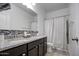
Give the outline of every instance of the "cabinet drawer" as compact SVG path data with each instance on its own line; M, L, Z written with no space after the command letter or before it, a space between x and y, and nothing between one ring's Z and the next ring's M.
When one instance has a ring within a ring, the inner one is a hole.
M43 39L38 39L38 40L28 43L28 50L31 49L36 46L40 44L41 43L43 43Z
M43 42L47 42L47 37L46 37L42 39L45 41Z
M38 52L39 52L37 47L34 47L34 48L28 51L28 56L38 56Z
M43 43L43 38L42 38L37 41L38 44Z
M39 56L43 56L43 46L44 48L43 43L42 43L40 44L39 45Z
M37 41L33 41L33 42L28 43L28 50L32 49L33 48L37 45Z
M2 54L4 56L17 56L22 53L25 52L26 52L26 45L20 45L22 46L18 46L4 51L0 52L0 56Z

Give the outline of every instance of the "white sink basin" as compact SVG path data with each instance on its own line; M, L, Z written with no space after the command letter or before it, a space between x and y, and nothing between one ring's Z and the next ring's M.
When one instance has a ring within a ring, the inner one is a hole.
M10 45L17 44L25 42L28 42L30 40L14 40L16 41L12 41L9 43Z
M33 37L29 38L21 38L17 40L10 41L9 44L12 45L23 43L27 43L36 39Z

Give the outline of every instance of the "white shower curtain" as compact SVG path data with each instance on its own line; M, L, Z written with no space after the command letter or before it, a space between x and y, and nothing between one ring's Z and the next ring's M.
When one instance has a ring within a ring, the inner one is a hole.
M45 30L48 38L47 39L48 44L49 44L53 45L51 46L57 49L66 49L67 42L66 44L67 40L66 39L66 28L65 17L59 17L57 18L49 19L45 21Z
M49 45L51 43L52 45L53 35L53 29L54 31L53 26L54 25L53 20L49 19L51 20L46 20L45 23L45 30L47 37L47 41Z

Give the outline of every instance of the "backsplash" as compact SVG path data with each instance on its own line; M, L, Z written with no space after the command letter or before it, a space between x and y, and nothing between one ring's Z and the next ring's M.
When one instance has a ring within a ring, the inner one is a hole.
M19 38L21 37L26 38L37 35L38 32L37 31L33 31L21 30L0 30L0 35L4 35L4 39L8 39ZM26 33L31 35L24 36L24 32L28 32Z

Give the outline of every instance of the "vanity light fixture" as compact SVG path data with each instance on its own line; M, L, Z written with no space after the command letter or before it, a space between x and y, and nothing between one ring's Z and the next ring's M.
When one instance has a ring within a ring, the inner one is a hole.
M37 4L35 3L31 3L32 6L35 6Z
M9 3L0 3L0 11L2 11L6 10L11 9L11 7Z

